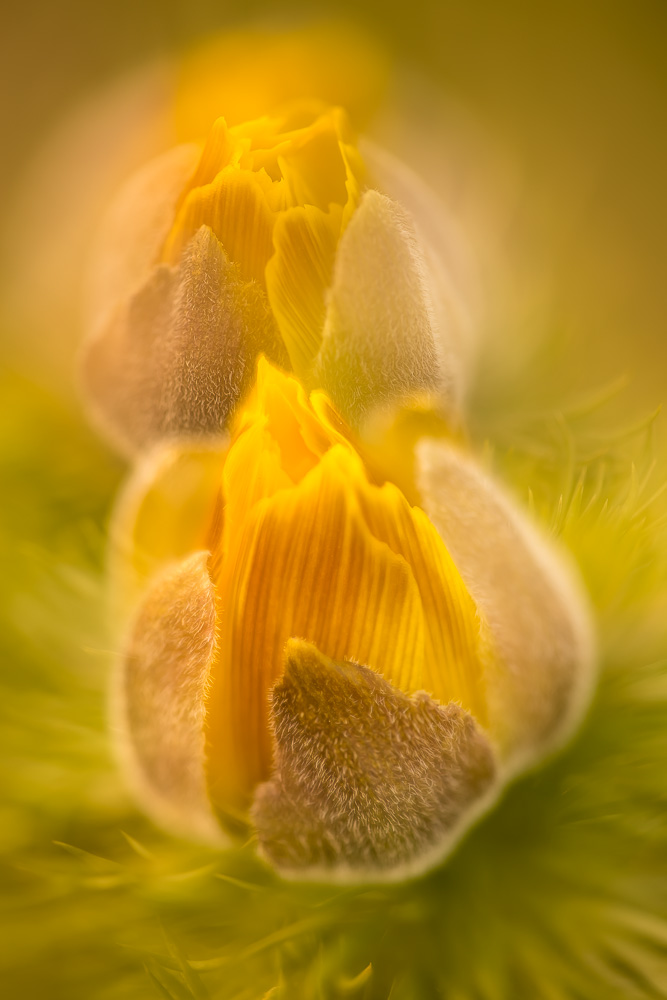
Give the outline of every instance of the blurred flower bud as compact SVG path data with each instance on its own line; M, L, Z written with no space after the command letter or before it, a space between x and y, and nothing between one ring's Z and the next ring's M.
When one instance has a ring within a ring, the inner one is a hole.
M118 447L132 454L167 436L220 433L249 388L260 352L284 369L294 371L307 387L323 386L348 420L359 427L375 411L428 397L456 422L462 399L471 333L456 280L456 242L439 219L437 200L390 159L368 146L376 171L366 169L343 110L308 101L290 103L280 113L232 126L219 117L202 149L195 145L178 147L149 164L130 181L111 210L100 239L91 292L91 332L84 351L84 379L92 411ZM376 174L381 174L403 194L405 205L376 190Z

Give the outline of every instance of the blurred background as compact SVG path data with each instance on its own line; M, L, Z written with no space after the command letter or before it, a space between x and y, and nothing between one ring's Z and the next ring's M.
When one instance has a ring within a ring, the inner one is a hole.
M652 893L652 920L667 918L664 762L667 755L667 694L663 666L667 647L667 433L658 409L667 396L667 7L663 0L564 0L534 4L488 0L342 0L318 6L318 15L352 19L387 56L395 69L388 101L401 115L381 114L373 126L440 192L466 231L480 264L487 333L471 407L473 440L556 535L563 537L581 565L598 614L606 678L590 721L569 756L517 787L423 897L377 897L391 930L377 924L373 899L356 904L371 946L391 952L429 940L420 916L423 904L472 950L436 944L461 998L584 1000L666 995L664 956L641 959L643 981L627 971L639 954L616 963L610 980L589 969L576 979L574 953L601 954L605 922L578 890L592 871L598 890L623 895L626 916ZM126 470L86 425L74 388L73 359L78 333L78 305L59 301L58 240L40 257L50 227L76 202L78 177L59 177L50 195L41 150L59 146L64 121L123 76L155 65L211 32L255 22L283 27L313 17L313 2L174 0L30 0L5 7L0 42L0 209L1 319L0 688L2 731L0 738L0 963L7 996L97 1000L151 996L261 999L281 976L297 976L303 991L271 996L319 997L303 969L318 968L328 983L349 959L352 987L320 995L416 1000L437 995L421 969L405 970L372 991L352 982L367 961L344 937L293 942L283 926L321 920L323 897L278 887L245 855L223 860L161 835L131 804L108 745L106 696L114 645L104 622L105 533L111 504ZM541 849L552 861L562 896L548 909L559 930L533 931L544 917ZM522 918L531 942L524 956L537 979L501 966ZM487 986L476 991L465 977L488 961ZM631 712L625 669L640 678ZM521 900L522 916L506 916L507 895ZM549 993L534 985L554 961ZM253 893L262 879L269 886L259 911ZM331 915L331 927L350 918L343 908ZM500 943L489 952L486 919ZM184 964L184 955L201 960L199 972ZM621 816L625 830L603 826ZM481 924L475 901L485 898Z
M410 4L341 1L318 5L318 14L348 15L399 60L438 84L510 162L512 192L507 197L502 239L548 261L552 321L576 344L581 368L600 383L625 373L648 408L661 402L665 384L663 367L667 302L667 198L663 189L667 170L667 64L664 58L667 12L662 0L599 0L548 2L532 5L516 0L457 3L416 0ZM242 2L128 0L90 5L79 0L29 2L5 10L0 62L3 151L0 177L4 218L9 214L22 171L61 117L77 103L121 73L193 41L213 28L255 20L282 24L313 15L312 3ZM506 180L487 173L487 191Z

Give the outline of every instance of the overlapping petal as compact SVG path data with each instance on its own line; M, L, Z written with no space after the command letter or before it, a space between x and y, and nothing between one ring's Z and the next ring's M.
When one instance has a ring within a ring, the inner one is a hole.
M483 662L487 652L475 606L441 540L422 512L411 507L393 484L373 484L350 442L321 418L294 381L261 364L256 395L260 403L230 448L224 475L225 517L221 561L215 578L220 612L219 660L209 689L208 746L210 786L214 802L237 801L268 774L271 752L267 696L282 671L285 643L294 636L307 638L332 659L350 659L373 667L404 691L428 690L443 704L453 699L485 720Z

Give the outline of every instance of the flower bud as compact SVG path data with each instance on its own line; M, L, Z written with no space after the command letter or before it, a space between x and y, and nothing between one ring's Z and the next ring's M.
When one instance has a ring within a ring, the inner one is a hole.
M572 571L500 489L444 434L419 440L412 456L414 473L402 470L400 489L378 452L360 443L321 391L307 396L298 381L260 359L256 386L234 420L230 443L217 451L164 445L126 493L115 528L133 562L127 579L141 596L120 664L118 726L142 800L163 820L204 836L253 822L263 854L284 873L342 878L405 877L440 860L468 825L491 802L508 776L549 750L569 732L590 688L593 655L587 606Z
M96 420L121 450L133 455L164 437L222 433L249 390L259 353L287 372L292 370L308 388L323 387L352 426L361 427L377 411L428 399L456 424L463 398L473 336L456 275L459 250L433 196L369 144L370 170L366 167L344 110L308 100L292 102L268 116L230 126L223 117L216 120L204 145L179 146L147 165L129 182L108 214L91 280L91 325L82 360L87 397ZM383 180L407 195L404 204L382 191Z

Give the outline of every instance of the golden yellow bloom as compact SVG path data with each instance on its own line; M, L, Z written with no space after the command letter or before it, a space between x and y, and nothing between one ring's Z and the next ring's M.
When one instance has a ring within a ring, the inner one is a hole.
M120 507L115 531L122 547L115 574L119 589L142 591L141 605L130 630L121 676L121 724L135 777L159 816L208 836L251 812L264 852L284 870L404 872L433 861L497 790L498 780L560 739L580 707L590 678L591 648L585 603L560 558L467 456L444 437L420 440L402 474L405 491L389 480L376 454L359 446L322 391L307 397L299 383L261 359L255 389L235 421L228 449L163 447L137 474Z
M182 194L174 222L163 251L163 259L176 267L189 242L203 226L209 228L245 282L256 282L266 293L289 363L300 375L308 372L319 347L319 334L324 320L324 293L331 279L335 251L345 227L358 203L364 170L344 112L339 108L324 109L307 104L294 104L280 117L259 119L229 129L224 118L216 120L196 170Z
M177 146L146 165L126 185L111 208L101 233L91 281L91 327L83 358L84 381L92 412L117 446L132 454L164 437L223 431L249 389L259 354L296 373L308 388L324 387L351 424L360 425L376 410L428 397L456 421L463 391L465 362L471 340L468 319L457 282L457 245L434 197L389 156L366 141L362 152L343 108L309 96L289 100L261 117L239 121L239 100L229 96L231 118L219 117L209 125L206 141ZM191 66L185 106L193 112L195 82L209 80L209 55L197 74ZM305 77L302 93L312 94L313 81ZM279 90L293 96L294 79ZM207 90L203 104L210 110L211 95ZM328 89L319 80L316 92Z

